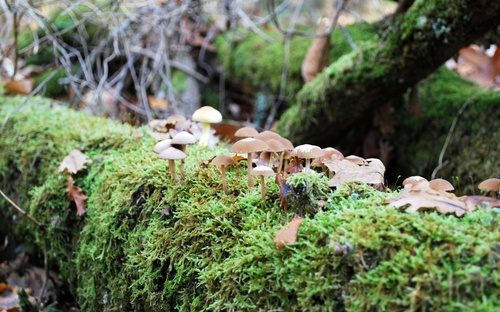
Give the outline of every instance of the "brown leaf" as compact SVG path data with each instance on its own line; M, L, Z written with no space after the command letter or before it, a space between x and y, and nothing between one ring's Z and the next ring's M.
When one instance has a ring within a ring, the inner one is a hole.
M77 209L77 216L82 216L85 212L85 205L84 201L88 198L83 193L81 188L74 186L74 181L72 177L68 176L67 180L68 182L67 193L68 191L68 196L70 200L75 202Z
M330 36L324 36L322 37L318 37L313 39L311 44L306 54L303 62L301 68L301 73L302 77L306 83L312 81L324 68L327 64L328 60L328 53L330 49ZM320 31L323 32L323 30Z
M10 81L4 84L4 88L8 91L12 93L16 93L20 94L29 95L33 89L34 81L33 79L23 79L21 80L16 80Z
M449 214L453 213L459 217L470 211L467 207L465 203L453 194L444 191L431 188L427 180L423 179L413 184L406 184L404 188L396 198L387 202L398 208L408 206L405 211L412 213L416 212L422 208L434 208L439 212L445 214Z
M482 207L484 202L486 203L488 209L492 209L496 207L500 207L500 199L496 199L491 197L485 196L463 196L458 199L462 200L470 211L474 211L477 206Z
M274 242L276 245L277 249L281 249L283 247L287 244L291 244L296 242L298 234L299 229L301 224L304 220L304 218L299 216L294 216L291 222L290 222L277 232L276 231Z
M286 183L286 178L284 178L278 175L276 175L275 182L278 184L279 188L279 198L282 205L285 211L287 211L289 206L288 204L287 197L291 190L291 186Z
M338 187L342 184L348 182L357 181L373 185L384 185L384 177L385 167L379 159L371 158L369 160L365 160L368 165L358 165L345 158L343 159L334 159L325 163L329 170L335 173L334 177L330 180L329 185L331 187Z
M170 103L167 99L159 98L154 97L150 95L147 96L150 108L158 110L164 110L166 111L171 104Z
M58 168L59 172L64 172L63 171L70 174L73 174L86 168L84 165L87 163L91 163L92 161L93 160L89 159L87 155L83 154L80 150L76 149L74 149L68 154L70 155L66 156L61 164Z
M484 50L479 47L474 45L467 46L459 51L459 55L458 64L456 69L458 73L480 85L488 87L496 83L496 78L500 73L500 49L495 47L494 55L490 57Z

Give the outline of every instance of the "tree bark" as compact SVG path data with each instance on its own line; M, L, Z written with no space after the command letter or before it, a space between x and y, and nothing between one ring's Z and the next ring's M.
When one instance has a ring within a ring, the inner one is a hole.
M292 105L282 117L278 127L279 131L294 141L322 145L340 145L352 137L353 130L364 124L374 109L400 95L417 82L424 78L464 47L500 23L500 1L471 1L417 1L408 11L386 27L380 38L359 47L351 53L342 57L332 64L314 80L303 87Z

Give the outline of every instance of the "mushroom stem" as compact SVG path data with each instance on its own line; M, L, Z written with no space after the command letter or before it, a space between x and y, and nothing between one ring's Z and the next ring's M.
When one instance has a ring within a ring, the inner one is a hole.
M223 191L224 189L225 194L228 194L227 184L226 182L226 178L225 165L221 165L222 179Z
M277 169L277 171L276 169L278 176L281 173L283 164L284 152L280 152L279 155L279 163Z
M210 123L208 122L203 122L202 125L202 134L199 142L199 146L208 146L208 142L210 129Z
M173 159L169 159L168 162L169 160L169 169L173 179L178 180L178 179L175 172L175 163Z
M261 196L264 203L265 201L266 194L265 187L265 180L263 174L261 177Z
M309 172L310 170L310 159L306 158L305 161L305 167L303 171L305 172Z
M248 179L249 189L251 189L254 185L253 178L250 173L251 173L252 167L252 153L250 152L251 153L247 153L247 163L248 175Z

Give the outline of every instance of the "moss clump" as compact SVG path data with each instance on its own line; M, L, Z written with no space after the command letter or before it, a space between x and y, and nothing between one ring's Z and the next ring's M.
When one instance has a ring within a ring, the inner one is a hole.
M136 310L141 311L200 310L332 310L336 311L434 309L446 310L483 309L500 305L500 298L495 295L500 283L500 275L496 273L500 256L500 231L492 227L491 214L479 210L460 219L433 213L406 214L383 204L396 193L382 193L363 185L349 184L331 193L321 175L295 176L287 181L296 187L307 182L307 205L315 208L313 213L307 213L296 243L277 251L273 241L274 233L291 220L295 211L285 213L279 205L277 186L269 178L266 184L271 185L265 204L261 200L259 189L247 190L244 167L230 169L227 176L230 194L226 195L222 189L219 172L213 167L201 167L201 162L215 155L229 152L225 146L210 149L188 146L185 178L177 183L168 174L167 165L152 152L154 141L146 136L137 141L130 136L130 127L41 103L37 99L10 116L2 135L0 165L1 188L18 197L20 204L48 226L45 235L26 222L15 222L18 233L32 233L37 239L27 243L37 252L45 239L50 242L51 264L59 268L84 311ZM57 172L57 167L65 155L77 146L93 160L86 170L75 175L75 182L88 197L86 215L76 217L74 204L67 199L64 175ZM7 104L0 107L0 117L4 118L14 107ZM10 210L6 202L0 201L2 215ZM353 246L346 252L339 252L339 246ZM9 216L0 215L2 224L8 220ZM314 206L320 199L324 204Z
M274 39L273 43L268 42L261 36L250 31L244 31L238 30L216 38L219 60L224 66L228 75L227 80L236 82L243 81L246 88L255 90L268 89L275 94L280 92L282 72L284 68L288 66L287 84L285 90L285 94L294 94L298 92L304 83L301 77L301 66L312 39L294 35L290 42L290 53L289 64L285 64L285 48L283 40L283 35L276 31L266 31L268 36ZM333 62L352 49L342 31L336 30L331 35L331 43L332 47L329 53L329 60ZM372 39L375 34L375 29L373 25L361 23L346 27L351 39L356 43Z
M407 107L398 111L397 115L398 125L396 129L395 146L403 147L396 150L396 161L393 165L398 173L405 175L420 175L429 177L438 165L439 157L454 119L457 118L456 125L451 135L443 160L447 162L436 176L455 181L456 188L464 192L470 193L474 191L472 187L487 178L500 176L499 155L494 150L500 149L500 133L496 125L500 117L500 111L496 108L500 102L500 93L484 89L460 77L454 72L442 68L419 84L420 98L418 105L422 111L422 116L412 115ZM469 102L461 114L458 114L466 102Z

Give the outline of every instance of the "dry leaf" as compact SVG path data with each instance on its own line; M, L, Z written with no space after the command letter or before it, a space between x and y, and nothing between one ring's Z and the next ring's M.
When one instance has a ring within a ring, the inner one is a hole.
M158 110L164 110L166 111L170 105L170 103L167 99L159 98L154 97L150 95L147 96L150 108Z
M318 37L313 39L311 44L306 54L303 62L301 66L301 73L302 77L306 83L311 81L324 69L328 62L328 53L330 49L330 36L324 36L322 37ZM324 32L323 28L320 32Z
M77 209L77 216L82 216L85 212L85 205L84 201L88 198L83 193L81 188L74 186L74 181L72 177L68 176L67 180L68 182L67 193L68 191L68 196L70 200L75 202Z
M24 79L20 80L15 80L7 82L4 84L4 88L8 91L12 93L16 93L20 94L29 95L33 89L34 84L34 80L32 79Z
M500 73L500 50L496 46L494 53L491 57L482 49L475 45L471 45L464 48L459 51L459 56L456 71L464 77L475 82L480 85L488 87L493 85L496 83L496 79Z
M423 179L413 184L406 184L404 188L396 198L387 202L398 208L408 206L405 211L412 213L416 212L422 208L434 208L439 212L445 214L449 214L453 213L459 217L471 210L467 208L465 203L453 194L444 191L431 188L427 180Z
M500 199L496 199L491 197L485 196L464 196L459 198L459 199L463 201L469 210L472 211L478 206L483 208L483 203L486 203L487 207L486 208L491 210L492 209L496 207L500 208Z
M345 158L343 159L334 159L325 163L325 164L330 171L335 173L334 177L330 180L329 185L331 187L338 187L342 184L348 182L357 181L373 185L384 185L384 177L385 167L379 159L371 158L369 160L365 160L368 165L358 165Z
M69 155L65 157L59 168L58 167L59 172L64 172L63 171L70 174L74 174L86 168L84 165L87 163L91 163L92 161L93 160L89 159L87 155L83 154L80 150L76 149L73 149L69 154Z
M290 222L277 232L276 231L274 242L276 245L277 249L281 249L283 247L287 244L291 244L296 242L298 234L299 229L301 224L304 220L304 218L299 216L294 216L291 222Z

